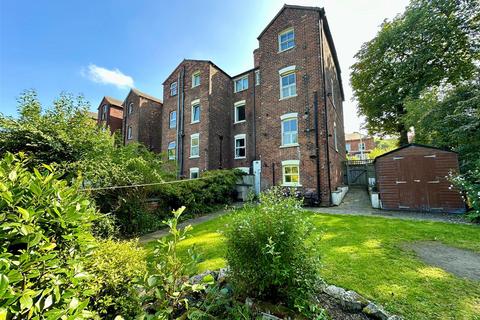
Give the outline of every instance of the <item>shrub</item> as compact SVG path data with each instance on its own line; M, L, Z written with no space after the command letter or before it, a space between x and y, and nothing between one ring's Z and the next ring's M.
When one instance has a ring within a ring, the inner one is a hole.
M139 247L137 241L124 241L107 240L99 242L98 246L88 258L86 264L86 270L93 276L90 283L91 289L96 293L92 296L91 303L91 308L97 311L100 316L104 319L114 319L116 315L120 315L127 319L133 319L142 312L139 290L143 278L147 271L146 262L146 254L143 248Z
M90 232L91 224L98 216L95 207L79 190L79 183L75 180L70 187L65 181L58 180L58 174L51 166L44 165L44 170L31 172L26 169L26 158L21 154L17 156L7 153L0 163L0 279L0 315L6 314L5 318L23 319L35 317L40 318L58 318L63 317L80 318L92 315L85 309L89 301L88 296L91 292L85 289L86 273L82 272L83 255L93 244L94 239Z
M197 293L205 289L204 284L190 284L188 280L189 271L193 270L196 260L196 255L193 248L189 250L190 257L190 261L181 260L178 255L177 247L180 241L185 239L188 232L192 229L191 225L186 226L183 230L177 228L180 217L186 208L184 206L173 212L174 217L164 222L169 228L170 237L159 239L156 243L154 251L154 257L153 270L147 280L148 287L153 290L153 297L149 298L152 301L156 319L175 319L189 310L188 296L192 294ZM206 283L213 283L213 276L208 276L204 279Z
M308 306L317 281L318 256L313 247L307 245L305 240L310 236L313 228L302 213L301 201L289 196L285 197L280 189L275 188L268 192L261 195L259 206L248 206L235 216L225 232L227 240L227 260L230 267L230 277L236 293L253 297L270 300L274 302L284 301L291 307L295 307L301 311Z
M450 181L460 190L464 192L466 201L471 208L467 215L470 220L474 222L480 222L480 161L478 161L477 168L470 171L462 175L450 175Z

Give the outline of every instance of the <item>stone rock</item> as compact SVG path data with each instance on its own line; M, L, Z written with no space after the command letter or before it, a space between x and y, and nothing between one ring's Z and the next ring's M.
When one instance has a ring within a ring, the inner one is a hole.
M360 311L369 304L369 301L354 291L346 291L340 298L340 303L344 309L348 310L349 311Z
M227 268L221 268L218 272L217 282L220 284L221 284L225 283L227 278L228 270Z
M392 315L394 316L391 316L387 319L390 320L403 320L403 319L402 317L397 315Z
M189 282L192 284L198 284L202 283L203 280L205 276L211 275L215 280L215 273L209 270L206 270L206 271L200 274L193 276L189 279Z
M262 318L260 319L265 320L282 320L282 319L275 316L267 313L261 312Z
M346 292L343 288L332 285L329 285L323 290L324 292L325 293L332 297L340 300L342 297Z
M371 302L368 305L362 309L363 313L372 318L382 320L387 320L391 317L390 316L387 312L380 307Z
M253 300L251 298L247 297L245 300L245 304L248 308L252 308L253 306Z

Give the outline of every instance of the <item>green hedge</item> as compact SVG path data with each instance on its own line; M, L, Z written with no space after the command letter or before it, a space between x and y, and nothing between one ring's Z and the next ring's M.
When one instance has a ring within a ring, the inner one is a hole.
M183 206L187 208L185 218L210 212L225 204L231 203L235 195L235 185L237 180L243 173L238 170L212 170L202 174L201 178L151 186L134 188L112 190L95 197L102 212L112 212L119 227L121 235L127 237L140 235L157 230L163 226L162 222L175 210ZM149 202L156 203L155 209L150 209Z

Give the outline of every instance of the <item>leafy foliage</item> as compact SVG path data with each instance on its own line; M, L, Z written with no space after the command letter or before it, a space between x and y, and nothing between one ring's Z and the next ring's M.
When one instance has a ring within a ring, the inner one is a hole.
M90 231L92 223L98 216L93 203L79 191L79 184L76 180L70 187L66 181L58 180L59 175L52 167L44 165L42 172L35 168L33 173L26 169L27 159L21 155L17 156L7 153L0 163L0 237L2 241L0 249L0 310L0 314L7 314L7 318L59 318L63 316L74 318L87 317L91 315L86 308L89 302L88 296L91 292L84 287L87 276L82 267L83 256L93 244L94 239Z
M301 201L291 197L283 197L281 189L273 189L260 197L261 204L257 206L249 206L233 218L225 233L227 240L227 260L230 267L230 275L235 291L242 295L267 299L273 301L286 301L291 307L295 307L305 313L310 312L311 301L318 279L317 270L319 261L313 246L309 246L305 241L314 229L302 214Z
M93 252L86 260L85 268L93 276L88 283L94 293L90 304L92 309L97 311L100 316L104 319L114 319L118 314L127 319L133 319L142 313L140 291L143 282L143 278L147 271L146 260L146 254L143 248L139 247L137 241L126 241L106 240L98 243L97 247Z
M477 160L480 159L480 82L468 82L456 87L442 90L437 88L426 92L420 99L408 101L407 106L408 113L405 117L405 122L410 125L415 127L415 142L434 145L440 147L450 149L459 153L460 163L463 172L474 169L479 166Z
M468 217L475 222L480 222L480 160L477 160L476 168L471 170L464 174L460 175L454 175L450 177L450 181L459 189L465 193L467 204L473 209L468 213Z
M157 241L154 251L154 271L148 278L147 282L149 287L153 289L154 294L152 298L155 308L155 316L159 319L175 319L181 314L188 310L188 302L187 295L205 290L204 284L190 284L188 281L189 268L193 266L196 261L196 256L193 249L189 249L191 260L186 262L179 258L177 247L180 241L184 240L188 232L193 228L189 225L182 230L178 229L178 222L180 217L186 208L182 207L173 212L174 217L165 221L169 228L170 238L163 238ZM214 282L210 275L210 279L205 279L206 282L210 283Z
M99 127L90 117L88 113L89 105L82 96L76 97L69 94L61 94L59 98L55 100L52 107L46 110L43 109L35 91L25 91L19 98L18 112L20 117L16 119L0 115L0 155L9 152L14 153L23 152L30 156L34 165L49 164L53 163L62 164L72 163L89 158L96 154L100 155L113 146L113 139L108 132Z
M455 84L474 75L476 62L480 57L480 3L476 0L412 0L405 12L391 21L385 21L376 37L363 45L361 49L356 55L357 62L352 66L351 82L359 107L359 113L366 117L368 130L373 133L400 134L400 144L406 143L406 127L401 119L406 114L405 99L417 99L425 89L445 82Z
M376 157L393 150L398 147L398 139L396 138L389 138L387 139L375 139L375 147L368 155L370 159L375 159Z

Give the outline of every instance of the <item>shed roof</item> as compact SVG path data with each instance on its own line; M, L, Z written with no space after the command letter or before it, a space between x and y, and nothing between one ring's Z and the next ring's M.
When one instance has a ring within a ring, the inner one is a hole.
M387 155L395 153L403 149L411 147L420 147L438 150L446 152L457 153L457 152L450 150L449 150L442 148L426 145L414 143L410 143L402 146L396 149L390 151L381 155L376 157L374 161L375 161L379 158L383 157Z

